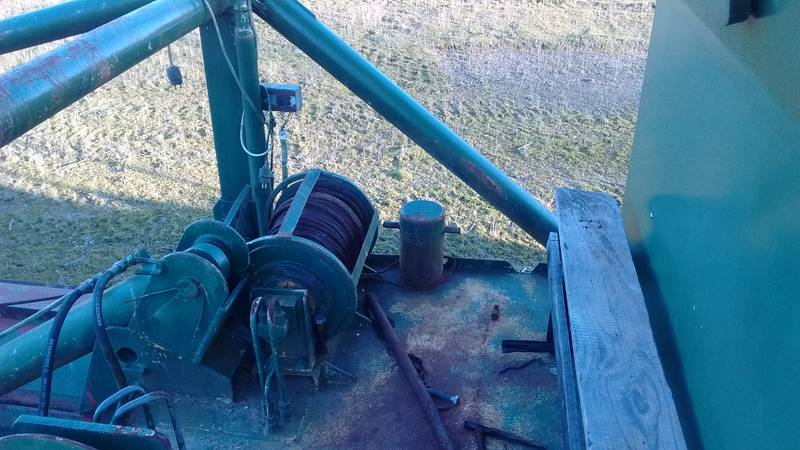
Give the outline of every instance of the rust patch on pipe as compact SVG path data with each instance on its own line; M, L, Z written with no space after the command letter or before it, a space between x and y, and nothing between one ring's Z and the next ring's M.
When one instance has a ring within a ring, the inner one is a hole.
M504 189L492 178L487 175L485 171L470 161L464 159L463 165L466 170L471 176L469 181L475 180L482 186L489 188L499 199L507 200ZM473 184L468 181L467 184ZM480 196L484 194L479 192Z

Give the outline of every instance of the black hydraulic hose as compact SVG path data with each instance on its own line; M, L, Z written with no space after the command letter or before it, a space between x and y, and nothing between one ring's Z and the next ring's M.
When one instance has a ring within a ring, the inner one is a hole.
M128 269L132 265L133 254L115 263L106 271L101 274L94 287L93 306L95 321L96 344L100 349L111 371L116 383L118 390L127 386L127 380L120 364L115 354L106 330L106 326L102 310L102 301L104 292L111 279Z
M93 415L92 422L98 422L105 411L112 405L126 398L129 399L135 395L140 396L145 394L146 392L141 386L135 385L131 385L123 388L105 399L97 406Z
M43 359L38 411L39 416L47 416L49 412L53 371L55 367L55 356L60 333L67 316L71 308L80 297L92 291L100 274L98 274L84 281L77 287L65 295L62 303L52 323Z
M434 429L437 438L441 447L446 450L455 449L455 445L451 439L435 405L432 400L430 394L421 379L416 369L411 361L405 348L404 348L376 298L372 293L366 292L367 303L372 312L376 322L394 358L397 362L418 399L420 404Z
M141 263L154 263L144 251L137 251L118 261L100 275L94 287L93 300L93 307L95 318L95 326L96 342L112 372L118 389L122 389L128 386L127 379L115 354L108 335L102 309L102 301L105 289L111 279L124 272L131 266ZM143 410L148 426L155 423L148 407L144 405Z
M110 424L115 425L119 422L121 418L139 406L145 408L148 403L159 400L163 400L166 404L178 448L182 450L186 449L185 441L174 410L172 399L166 392L159 391L155 391L143 395L126 403L118 408L111 419Z
M96 275L84 281L77 287L66 294L57 314L52 323L43 360L38 411L39 416L48 416L52 385L52 378L55 367L55 356L60 333L67 316L72 307L81 296L94 291L94 302L96 322L96 334L99 342L103 341L102 336L107 347L103 348L103 353L114 371L112 360L119 366L106 332L102 314L101 304L103 292L110 279L134 264L141 263L151 263L156 261L150 259L145 251L137 251L117 262L105 272ZM122 388L127 386L120 366L119 370L123 384L117 387ZM115 373L115 381L119 379ZM101 328L98 332L98 323ZM112 358L109 360L109 351ZM145 415L149 416L149 410ZM153 420L148 417L148 421Z

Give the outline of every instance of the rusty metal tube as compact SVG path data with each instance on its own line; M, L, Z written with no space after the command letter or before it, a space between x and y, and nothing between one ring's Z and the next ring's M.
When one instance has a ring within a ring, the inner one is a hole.
M11 52L76 35L87 32L153 1L149 0L71 0L49 7L26 13L0 21L0 54Z
M23 65L17 67L0 76L0 148L6 144L169 44L206 22L210 16L203 0L157 0L112 21ZM208 0L211 6L217 14L228 7L228 0Z
M397 362L406 378L412 388L433 428L438 441L442 449L449 450L456 448L448 433L445 425L427 389L419 376L410 359L407 352L403 346L375 296L367 291L366 296L367 305L373 313L373 317L381 332L394 358Z
M323 24L306 7L294 0L253 1L253 9L255 13L363 100L474 190L485 200L504 214L539 242L545 245L550 232L557 232L557 223L553 214L507 175L478 152Z

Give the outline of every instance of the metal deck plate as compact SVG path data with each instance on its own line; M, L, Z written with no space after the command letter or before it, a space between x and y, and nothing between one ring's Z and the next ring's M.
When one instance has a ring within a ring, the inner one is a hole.
M544 339L549 311L549 297L546 265L539 265L530 273L517 273L508 263L458 259L441 287L426 291L409 291L397 285L396 257L371 256L366 265L378 270L392 266L382 275L385 280L363 281L359 287L375 293L387 314L395 323L398 335L409 351L423 360L427 371L426 382L439 390L460 395L460 406L440 413L453 439L460 448L475 448L474 437L461 427L466 418L518 434L550 448L560 448L560 400L554 360L549 354L501 354L502 339ZM414 449L437 448L434 434L407 382L370 324L357 320L343 335L330 359L334 364L356 376L358 381L347 384L324 384L314 393L311 379L288 377L287 382L292 398L292 421L276 434L267 434L253 373L247 374L237 383L244 386L233 403L218 399L197 400L183 396L176 397L176 408L189 448L283 448ZM522 369L499 374L502 369L527 362L533 358L540 358ZM496 303L501 308L499 321L491 321L491 309ZM158 429L169 436L169 428L165 422ZM156 415L165 421L166 415L156 407Z

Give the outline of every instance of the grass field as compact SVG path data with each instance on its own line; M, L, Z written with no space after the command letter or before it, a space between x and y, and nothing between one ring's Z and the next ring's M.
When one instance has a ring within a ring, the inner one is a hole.
M304 3L332 28L541 201L550 206L557 186L605 191L622 198L654 5L652 0L308 0ZM0 150L0 278L75 284L141 244L158 256L170 252L188 222L208 215L219 193L197 31L173 45L176 63L182 67L185 83L180 89L171 89L164 75L166 56L163 51ZM263 24L258 24L262 79L278 82L300 82L304 89L304 111L289 122L292 172L318 166L353 178L375 200L384 218L394 218L400 205L411 198L435 198L447 208L449 219L463 227L464 236L447 238L449 254L508 259L519 267L530 266L542 258L541 248L532 240L296 49ZM55 1L6 1L0 2L0 18L17 14ZM50 45L0 56L0 70L6 70L54 46ZM377 252L397 251L394 231L381 234Z

